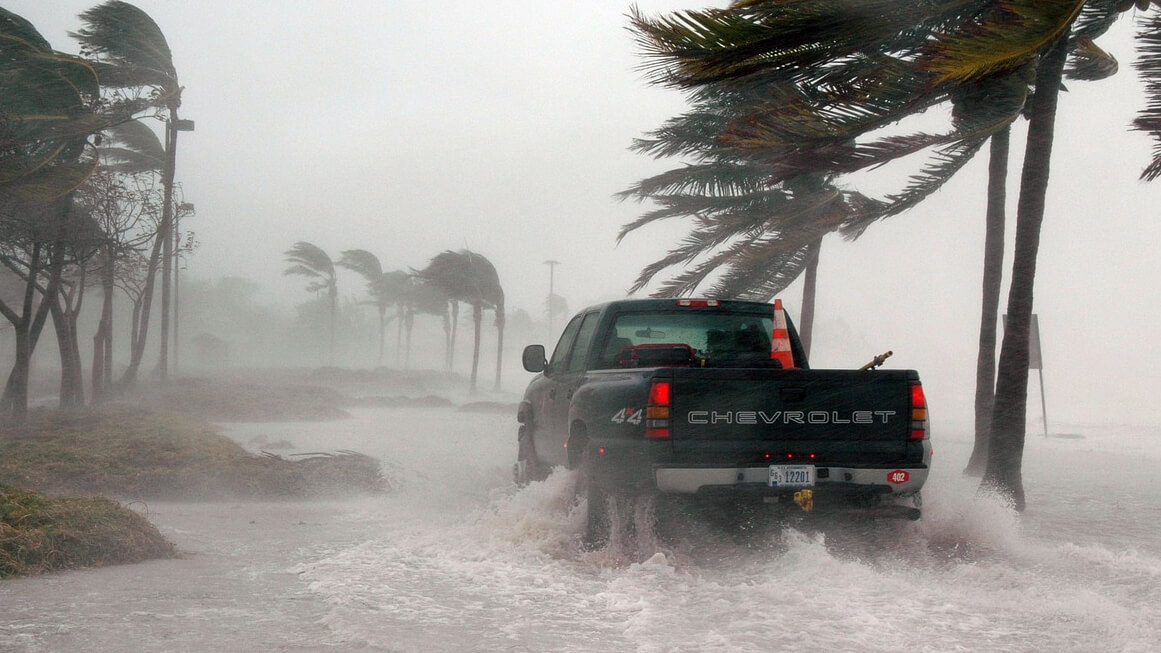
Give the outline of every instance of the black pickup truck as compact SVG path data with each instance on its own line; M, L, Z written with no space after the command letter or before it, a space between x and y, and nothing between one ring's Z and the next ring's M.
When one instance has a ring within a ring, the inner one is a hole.
M579 486L588 498L590 539L607 529L606 498L656 493L780 505L801 510L849 509L919 519L920 490L928 474L930 455L926 400L916 370L811 370L796 332L780 304L690 299L619 300L585 309L568 322L549 361L542 345L528 345L522 354L525 370L539 374L530 382L518 410L517 485L545 478L553 465L581 470Z

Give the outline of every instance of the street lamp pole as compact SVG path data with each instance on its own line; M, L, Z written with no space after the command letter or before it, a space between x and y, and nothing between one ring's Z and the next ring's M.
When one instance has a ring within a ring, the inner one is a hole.
M176 102L170 107L166 128L166 165L163 176L164 198L161 223L158 235L163 241L162 266L162 298L159 371L162 382L168 380L171 274L174 263L174 242L176 235L174 224L176 208L173 196L176 159L177 132L194 130L194 120L179 120L177 116L177 108L180 104L180 94Z

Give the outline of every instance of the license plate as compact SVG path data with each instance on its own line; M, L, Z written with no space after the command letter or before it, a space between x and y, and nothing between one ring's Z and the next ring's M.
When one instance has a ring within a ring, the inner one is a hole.
M815 465L772 465L769 469L769 487L813 487L815 483Z

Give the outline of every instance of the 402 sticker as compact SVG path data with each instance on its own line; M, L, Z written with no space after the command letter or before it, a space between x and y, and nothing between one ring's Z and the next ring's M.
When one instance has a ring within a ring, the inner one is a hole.
M623 408L613 415L611 419L612 423L621 424L626 423L636 425L642 423L645 411L638 408Z

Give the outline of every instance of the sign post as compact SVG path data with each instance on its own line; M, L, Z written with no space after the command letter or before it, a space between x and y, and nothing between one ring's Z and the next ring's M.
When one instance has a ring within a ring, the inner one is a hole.
M1029 369L1034 369L1038 371L1044 429L1044 437L1048 438L1047 418L1041 347L1038 324L1038 318L1036 314L1032 314L1031 318L1029 334Z
M1048 437L1047 415L1043 371L1043 365L1037 315L1032 313L1029 328L1029 369L1034 369L1038 372L1042 409L1044 437ZM1004 326L1007 327L1007 315L1004 315Z

